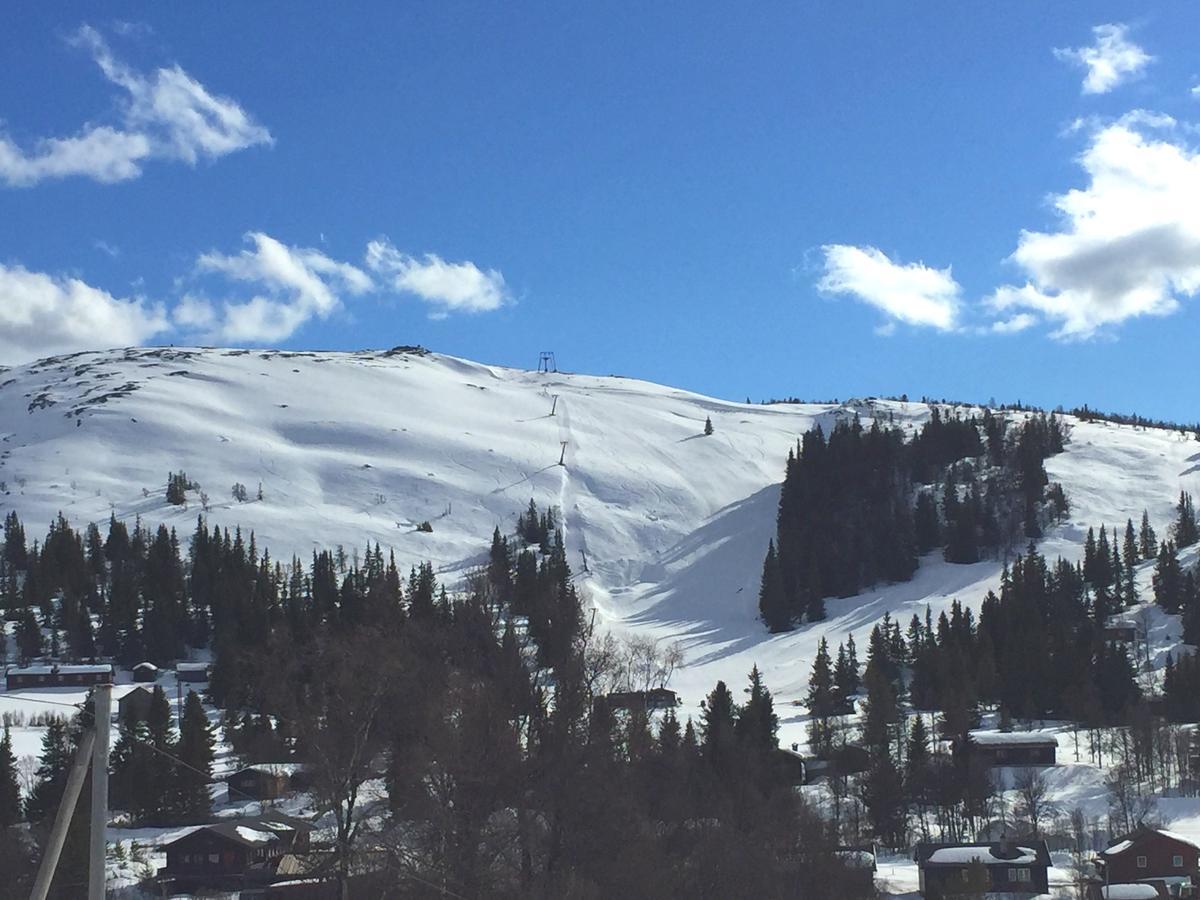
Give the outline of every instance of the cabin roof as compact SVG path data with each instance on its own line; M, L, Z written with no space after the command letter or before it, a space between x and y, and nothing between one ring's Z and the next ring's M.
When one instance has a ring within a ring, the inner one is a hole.
M1111 858L1118 856L1156 836L1185 845L1195 850L1200 850L1200 844L1194 840L1177 833L1162 829L1142 828L1125 836L1101 852L1102 856Z
M66 665L50 664L48 665L35 665L23 667L13 666L7 667L5 671L6 676L17 675L36 675L69 674L73 675L92 674L110 674L114 671L110 664L70 664Z
M1033 746L1058 747L1058 742L1056 736L1045 732L1007 732L987 730L969 732L969 736L972 742L979 746Z
M245 847L259 847L279 840L281 835L296 832L306 833L312 831L314 826L303 820L277 812L270 812L261 816L235 818L203 826L164 846L168 848L194 840L197 835L209 834Z
M945 843L919 843L914 854L915 859L921 866L966 866L977 860L986 866L997 865L1050 865L1050 856L1046 842L1042 840L1022 840L1011 842L980 842L963 844Z

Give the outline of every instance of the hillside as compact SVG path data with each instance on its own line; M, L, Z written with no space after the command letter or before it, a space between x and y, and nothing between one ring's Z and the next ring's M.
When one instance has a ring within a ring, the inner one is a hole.
M601 623L617 631L685 641L688 662L673 681L691 709L719 677L738 685L756 662L782 705L803 694L817 640L864 634L887 611L903 622L929 604L935 615L955 597L973 606L998 579L1000 561L961 566L926 557L913 581L829 602L829 621L785 635L767 636L757 619L756 598L762 555L772 535L784 458L800 434L819 421L828 428L838 416L877 417L911 427L929 417L926 404L885 401L761 406L733 403L627 378L511 370L420 351L325 353L168 348L83 353L12 368L0 383L0 510L15 509L36 536L60 510L75 524L116 516L174 526L185 539L201 511L200 491L190 492L187 506L171 506L164 497L167 472L184 469L209 497L209 520L248 531L278 559L341 543L350 552L370 541L394 550L403 567L428 559L451 586L482 558L494 526L510 532L530 499L563 510L569 560ZM1043 553L1078 558L1088 525L1119 524L1147 509L1161 531L1181 488L1200 493L1200 446L1173 432L1070 420L1068 451L1048 461L1051 478L1062 482L1072 503L1070 519L1043 540ZM783 713L782 740L804 740L799 717ZM250 500L239 504L230 495L235 481L247 485ZM1176 639L1164 621L1160 654ZM715 434L702 435L706 416L714 422ZM416 531L423 520L432 523L432 534Z

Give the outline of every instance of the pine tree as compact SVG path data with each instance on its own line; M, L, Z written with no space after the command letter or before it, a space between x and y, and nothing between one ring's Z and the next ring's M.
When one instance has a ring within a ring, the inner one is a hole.
M739 712L735 726L735 732L743 746L753 753L763 757L778 747L778 718L774 711L772 695L763 683L760 672L755 664L749 676L748 699Z
M834 736L831 719L839 712L841 703L836 686L826 639L821 637L810 677L806 703L810 714L809 739L812 750L818 756L827 755L832 749ZM846 665L844 649L839 653L839 662Z
M723 680L718 682L703 704L700 730L703 754L713 767L720 771L724 771L732 764L736 722L738 711L731 694Z
M1139 550L1138 542L1132 519L1127 519L1126 527L1123 540L1122 553L1126 566L1131 567L1137 565L1142 559Z
M1152 580L1156 604L1169 613L1177 613L1181 611L1183 600L1183 574L1174 543L1168 540L1161 544L1155 569Z
M5 726L3 736L0 740L0 831L20 821L22 817L21 802L16 760L13 751L9 727Z
M1158 553L1158 544L1156 535L1148 516L1148 512L1144 510L1142 518L1139 536L1139 555L1141 559L1146 560L1157 558Z
M771 540L764 560L759 599L759 606L761 618L771 633L780 633L791 629L791 620L780 567L773 540Z
M177 755L182 764L176 775L177 812L187 821L205 817L211 812L211 798L208 785L212 778L215 740L213 729L204 710L199 694L190 692L187 696L181 721Z
M1177 518L1174 528L1174 540L1177 547L1181 548L1189 546L1197 542L1200 537L1192 497L1189 493L1181 491L1180 497L1176 508L1177 512Z
M26 816L33 821L40 821L53 815L64 790L67 776L72 760L72 747L67 725L63 719L56 717L50 720L43 736L40 763L36 773L37 780L26 803Z
M704 434L708 436L712 435L714 430L713 427L712 422L710 417L706 417L704 428Z

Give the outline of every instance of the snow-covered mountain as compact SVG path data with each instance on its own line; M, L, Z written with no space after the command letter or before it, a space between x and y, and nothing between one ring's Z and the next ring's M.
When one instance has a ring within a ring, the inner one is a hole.
M803 726L788 704L804 692L817 640L826 635L834 646L852 632L860 639L886 611L904 622L929 604L935 615L955 598L974 606L997 583L1000 561L960 567L927 557L914 580L828 603L829 621L785 635L768 636L756 618L758 581L764 551L773 529L786 452L811 424L857 415L912 427L929 417L926 404L889 401L761 406L724 401L623 377L518 371L415 350L343 353L169 348L83 353L16 367L0 375L0 510L17 509L32 541L61 510L76 526L117 516L173 525L185 540L201 510L200 491L191 492L186 509L165 502L167 472L184 470L209 497L209 521L249 531L278 559L342 543L349 551L377 541L405 566L429 559L450 585L483 559L494 526L510 533L530 499L562 510L570 561L599 622L617 631L685 641L688 663L672 682L692 708L720 677L738 687L756 662L780 702L783 740L803 740ZM1174 432L1068 420L1072 432L1066 452L1047 461L1051 477L1063 483L1071 502L1071 517L1042 543L1045 554L1079 557L1088 525L1122 525L1146 509L1162 533L1181 488L1200 494L1200 445ZM1158 618L1160 654L1177 641L1172 620ZM246 484L250 500L239 504L230 495L234 482ZM715 434L703 435L705 417L711 417Z

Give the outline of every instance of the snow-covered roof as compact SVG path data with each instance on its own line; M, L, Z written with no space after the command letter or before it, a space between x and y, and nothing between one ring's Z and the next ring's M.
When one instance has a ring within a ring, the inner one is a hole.
M77 664L75 665L36 665L23 667L11 666L6 669L6 675L44 675L59 674L70 675L93 674L112 674L112 666L108 664Z
M1162 829L1144 829L1129 836L1101 851L1102 856L1116 856L1130 849L1134 844L1148 836L1157 834L1170 840L1181 843L1200 851L1200 845L1193 839L1178 833Z
M250 771L274 775L292 775L305 769L304 764L291 762L281 762L277 763L256 763L247 765L232 773L229 777L243 772Z
M985 865L1031 865L1038 861L1037 850L1025 847L1016 847L1017 855L1012 858L1004 858L994 855L990 845L972 845L974 846L946 847L935 850L929 857L927 861L934 864L969 864L977 859Z
M264 843L276 839L275 833L260 831L244 826L236 826L236 833L245 840L256 843Z
M1159 894L1156 888L1148 884L1119 884L1117 885L1101 886L1100 895L1104 900L1157 900Z
M1054 734L1043 732L1012 732L990 731L972 731L970 735L971 740L978 745L984 746L1001 745L1052 745L1057 746L1058 742Z
M176 671L187 672L192 672L207 671L209 664L201 662L181 662L176 664Z
M148 661L144 661L132 666L132 669L139 669L148 668L157 671L158 667L154 664Z

